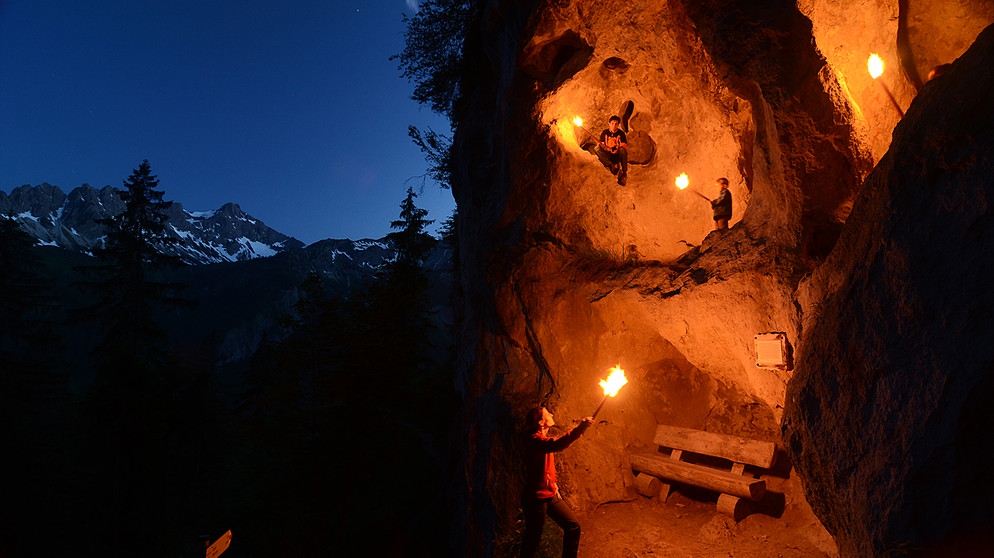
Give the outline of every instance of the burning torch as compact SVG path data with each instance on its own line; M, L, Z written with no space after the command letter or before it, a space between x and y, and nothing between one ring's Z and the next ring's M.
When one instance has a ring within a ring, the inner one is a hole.
M621 388L628 383L624 370L618 366L611 368L611 372L607 378L598 382L604 392L604 398L593 413L592 418L595 418L609 398L615 397Z
M689 178L686 173L682 173L678 176L677 176L675 181L677 189L683 190L687 189L689 185ZM693 189L689 191L691 191L710 203L711 200L699 192Z
M881 86L888 97L899 114L902 119L904 116L904 112L885 84L881 81L877 79L884 72L884 64L881 58L875 53L871 53L868 59L867 64L868 71L873 79Z
M599 139L595 136L589 131L583 127L583 120L580 116L576 116L573 120L574 125L575 125L588 134L595 142L599 143Z

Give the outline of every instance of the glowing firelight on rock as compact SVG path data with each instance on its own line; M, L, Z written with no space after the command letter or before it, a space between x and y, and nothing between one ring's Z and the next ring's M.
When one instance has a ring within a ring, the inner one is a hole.
M624 371L618 364L616 367L611 368L611 372L607 378L598 382L604 392L605 397L592 415L595 418L606 402L610 397L615 397L621 388L629 382Z
M598 141L597 137L593 135L590 131L583 127L583 119L577 115L573 120L574 125L581 129L595 141ZM578 137L578 144L583 142L579 142L579 138Z
M867 64L868 71L873 79L877 79L884 72L884 65L882 60L879 55L875 53L871 53L868 59Z
M867 62L867 69L871 76L880 86L884 91L900 116L904 118L904 112L900 105L882 80L876 79L884 72L884 64L880 56L875 53L871 53Z
M675 179L676 187L681 190L686 190L689 186L689 178L686 173L682 173ZM689 191L693 192L700 197L710 202L710 201L707 197L693 189Z

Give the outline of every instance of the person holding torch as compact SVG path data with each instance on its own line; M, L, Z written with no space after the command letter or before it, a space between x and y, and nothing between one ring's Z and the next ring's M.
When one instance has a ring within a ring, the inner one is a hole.
M716 184L719 188L719 194L717 198L710 201L713 211L713 219L715 222L715 230L727 230L729 221L732 215L732 198L731 193L728 189L728 179L723 177L716 180Z
M555 438L548 436L549 429L555 425L553 415L542 405L530 410L527 417L525 448L525 491L523 497L523 507L525 526L520 556L524 558L532 558L540 543L546 515L551 518L564 530L562 558L575 558L578 552L581 527L574 512L559 494L555 464L554 453L566 448L579 438L594 422L593 417L586 417L565 435Z

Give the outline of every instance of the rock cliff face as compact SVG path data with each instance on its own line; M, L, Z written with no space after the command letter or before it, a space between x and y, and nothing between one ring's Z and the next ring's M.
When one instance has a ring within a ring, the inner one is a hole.
M899 320L916 342L931 344L929 316L955 321L967 317L915 299L908 312L888 315L880 296L903 297L901 288L872 289L850 277L871 265L888 239L879 222L902 214L902 241L925 243L969 275L977 272L960 248L983 249L982 230L964 223L934 243L923 231L938 207L990 217L983 187L930 200L908 176L930 181L929 168L954 175L967 166L991 188L990 138L977 132L965 139L954 114L936 115L944 105L959 104L979 116L991 89L970 92L971 75L991 68L990 54L972 54L919 93L921 65L957 58L994 19L994 10L970 9L949 28L934 22L938 8L911 13L897 2L743 1L514 2L483 1L466 48L473 74L464 82L456 135L454 195L458 204L462 276L460 387L467 402L462 508L468 509L462 544L468 555L488 555L495 536L508 529L516 514L521 478L516 465L520 420L529 406L545 401L564 425L591 413L603 397L597 383L615 363L625 368L632 383L598 417L602 421L558 459L565 497L580 510L634 496L626 451L651 445L654 427L664 423L775 441L795 464L784 498L784 516L810 514L809 503L846 555L874 555L895 544L930 544L977 515L951 515L945 525L928 526L906 520L925 511L923 497L945 492L934 485L919 496L889 493L941 465L953 469L943 487L956 488L958 456L946 452L938 463L930 446L919 448L922 460L858 506L848 507L856 491L869 489L888 460L863 461L857 452L890 440L891 423L856 420L869 409L892 409L903 382L889 384L888 398L876 386L884 373L850 369L851 381L835 367L857 365L856 332L875 331L858 305L872 304L881 319ZM622 187L589 149L612 113L621 117L631 145L629 183ZM928 439L936 441L955 423L969 382L955 383L961 397L943 397L939 379L905 427L921 425L944 403L952 405ZM688 173L693 191L714 198L716 177L729 177L734 204L730 231L712 233L711 206L694 192L673 185L678 174ZM754 335L782 331L798 358L789 369L757 367ZM904 281L896 272L926 260L908 257L874 268L876 281ZM905 337L878 335L869 341L896 355L908 353ZM883 56L886 72L875 83L864 66L870 51ZM931 292L933 276L914 289L916 298L944 300L949 291ZM853 392L845 407L834 407L840 382ZM908 113L891 146L891 132L900 118L888 95ZM955 373L957 361L933 357L932 367ZM945 138L947 157L921 140L927 130L936 145ZM977 247L960 242L972 230ZM898 195L909 188L919 192L912 200ZM889 497L894 507L888 512L877 505ZM927 145L927 161L911 157ZM874 438L859 429L882 428ZM920 40L925 28L936 40Z
M784 424L785 440L809 489L811 505L832 529L846 555L869 555L902 547L939 547L936 555L980 555L962 548L984 535L989 545L994 518L988 506L994 491L985 481L993 419L989 406L994 394L994 348L989 314L994 307L991 279L994 268L994 135L994 30L991 26L945 75L926 84L895 131L890 149L866 181L836 248L799 291L805 323L799 349L797 373L789 385Z

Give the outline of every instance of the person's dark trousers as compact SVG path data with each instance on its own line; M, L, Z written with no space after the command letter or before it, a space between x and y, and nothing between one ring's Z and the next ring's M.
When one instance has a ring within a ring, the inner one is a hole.
M628 167L628 153L626 148L621 147L618 151L614 156L621 164L621 173L627 175Z
M523 503L525 522L525 531L522 542L520 558L532 558L540 543L546 515L552 518L564 531L562 558L576 558L578 551L581 529L580 525L572 509L559 496L552 499L544 499L526 498Z
M626 148L619 148L618 152L614 153L611 153L598 147L596 150L596 154L604 165L609 168L615 163L620 163L620 172L627 175L628 165L628 153Z

